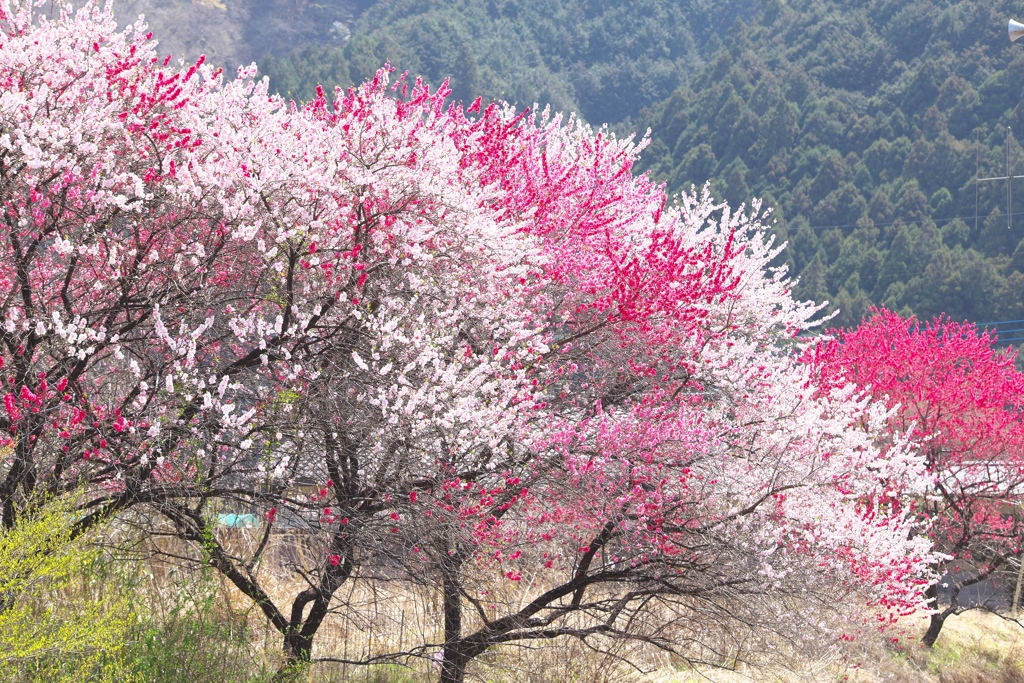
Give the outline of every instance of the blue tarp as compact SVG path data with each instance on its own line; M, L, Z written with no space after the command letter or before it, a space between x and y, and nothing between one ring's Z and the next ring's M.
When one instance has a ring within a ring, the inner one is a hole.
M222 527L239 527L244 528L257 526L259 521L255 514L237 514L232 513L228 514L217 514L217 526Z

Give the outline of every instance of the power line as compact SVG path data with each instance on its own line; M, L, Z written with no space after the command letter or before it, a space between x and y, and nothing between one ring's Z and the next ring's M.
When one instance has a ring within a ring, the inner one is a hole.
M1007 321L1002 321L979 323L973 323L977 326L996 326L1004 324L1017 323L1024 323L1024 320L1005 320Z
M1016 332L1024 332L1024 328L1016 328L1018 329L1004 330L1000 330L996 329L992 331L997 334L1002 334Z
M1002 216L1007 218L1007 225L1008 229L1012 228L1012 217L1024 215L1024 212L1012 212L1012 195L1011 180L1016 179L1022 179L1024 175L1011 175L1010 168L1010 138L1012 134L1011 127L1006 127L1005 150L1006 176L980 178L980 131L976 131L976 173L975 178L971 180L976 187L976 204L974 217L975 233L978 229L980 192L980 181L1007 180L1007 214L992 213L988 216ZM854 224L818 226L806 226L812 230L821 230L866 227L886 227L899 223L906 225L917 225L924 224L930 221L904 221L899 220L886 223L876 223L872 221L866 225L862 223ZM937 224L946 223L958 220L969 221L972 217L967 216L957 216L952 218L942 219L933 219L929 222Z
M904 225L920 225L930 223L941 224L959 220L967 221L974 217L957 216L952 218L942 219L934 219L922 221L911 221L897 220L887 223L876 223L871 221L853 224L816 226L805 226L812 230L821 230L851 228L866 227L887 227L900 223ZM1007 214L997 213L992 213L988 216L1005 217ZM1024 212L1013 212L1012 216L1019 216L1024 215ZM787 229L793 224L789 223ZM798 229L792 233L798 232Z

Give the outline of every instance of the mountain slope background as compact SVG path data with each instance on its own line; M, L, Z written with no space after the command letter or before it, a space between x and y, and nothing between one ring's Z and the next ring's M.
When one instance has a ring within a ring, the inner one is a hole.
M450 77L454 99L501 99L523 107L540 103L561 111L574 111L587 121L614 124L623 132L638 128L656 105L700 71L717 35L724 34L738 15L755 11L757 0L682 0L382 0L367 8L352 25L352 36L343 48L327 45L311 46L283 60L275 59L266 62L273 89L301 98L311 97L316 81L357 83L387 60L399 73L407 71L435 85Z
M1024 173L1024 154L1014 132L1024 133L1024 45L1009 44L1004 25L1018 7L1000 0L870 0L862 3L827 0L685 0L334 0L321 5L302 0L170 0L158 6L150 0L132 0L119 6L122 17L145 10L159 39L193 59L203 49L214 61L231 66L257 59L274 90L299 100L312 98L317 83L346 86L365 79L384 61L435 84L450 76L454 99L504 99L520 106L549 105L624 134L651 129L651 141L642 158L643 168L674 193L710 181L715 196L738 206L756 195L774 210L775 232L790 245L781 257L800 278L797 295L830 303L835 325L854 326L873 304L928 318L944 312L955 318L983 322L1024 320L1024 183L1008 204L1006 181L976 182L975 178Z
M1002 176L1009 171L1024 175L1024 155L1013 131L1024 132L1024 51L1006 39L1005 25L1015 6L982 0L959 2L901 2L877 0L861 3L768 0L749 24L734 24L725 41L691 82L658 106L649 120L654 136L643 163L674 192L710 178L716 195L736 204L758 195L776 210L778 234L791 243L785 257L800 279L797 294L838 307L837 325L854 325L872 303L928 318L941 313L978 322L1020 320L1024 309L1024 185L1012 200L1012 222L1007 217L1007 182L976 182L976 177Z
M213 63L233 74L238 66L258 62L262 65L268 56L281 58L303 53L311 48L327 49L345 45L345 32L374 0L328 0L322 3L309 0L158 0L114 0L113 9L122 27L143 14L159 45L160 52L192 62L202 53Z

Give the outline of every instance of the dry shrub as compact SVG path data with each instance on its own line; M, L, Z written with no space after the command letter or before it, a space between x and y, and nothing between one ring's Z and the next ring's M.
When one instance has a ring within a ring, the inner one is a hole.
M947 673L939 674L939 683L1024 683L1024 671L1018 663L1010 662L997 668L981 669L975 665L969 668L957 669Z

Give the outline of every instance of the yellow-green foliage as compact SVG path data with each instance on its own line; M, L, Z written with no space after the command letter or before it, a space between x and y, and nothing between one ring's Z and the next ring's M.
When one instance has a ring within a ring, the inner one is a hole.
M132 609L122 598L108 594L92 580L94 563L101 561L100 552L90 545L86 536L71 540L69 529L73 516L73 500L59 499L36 506L30 514L24 514L12 529L0 529L0 679L12 681L43 681L55 683L126 681L132 678L122 667L121 651L134 616Z

